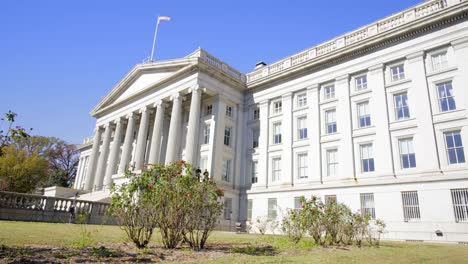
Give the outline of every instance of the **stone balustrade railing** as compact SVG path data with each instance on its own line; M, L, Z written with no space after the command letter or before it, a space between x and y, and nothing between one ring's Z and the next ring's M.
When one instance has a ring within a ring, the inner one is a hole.
M265 66L247 74L247 83L249 83L263 79L273 74L284 71L288 68L325 55L363 41L371 37L402 26L416 20L433 14L468 0L430 0L381 20L374 23L351 32L296 54L267 66Z
M19 193L5 192L0 192L0 220L14 220L33 221L56 222L68 222L71 211L74 211L74 215L83 214L87 215L89 223L102 223L101 219L108 214L107 213L110 204L108 203L86 201L75 199L61 198ZM73 206L74 210L70 210Z
M221 61L212 55L203 50L198 50L200 51L198 55L205 63L214 67L224 72L235 79L243 83L247 82L246 81L246 76L227 64Z

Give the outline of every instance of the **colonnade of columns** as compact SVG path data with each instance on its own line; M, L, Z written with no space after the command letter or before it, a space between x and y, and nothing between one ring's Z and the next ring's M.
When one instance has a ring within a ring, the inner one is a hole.
M131 157L134 138L134 134L138 113L140 117L138 133L136 137L136 145L134 155L134 165L132 169L137 171L143 169L146 160L148 164L169 163L180 159L179 154L182 123L182 95L177 93L168 100L172 103L172 108L165 160L161 160L162 142L165 111L169 103L163 100L161 100L149 106L145 106L137 113L133 112L101 126L96 127L94 137L87 173L84 184L83 190L94 190L109 189L112 183L112 176L115 172L120 150L122 148L117 174L123 174L129 167ZM198 86L189 90L191 97L190 109L186 142L186 161L193 164L197 159L198 142L202 91ZM144 156L147 152L147 139L149 131L150 113L153 108L155 110L154 123L151 133L151 141L149 145L148 159ZM123 130L125 121L127 124L125 134ZM114 135L112 145L111 142L111 135L114 130ZM123 144L121 144L122 137L124 133Z

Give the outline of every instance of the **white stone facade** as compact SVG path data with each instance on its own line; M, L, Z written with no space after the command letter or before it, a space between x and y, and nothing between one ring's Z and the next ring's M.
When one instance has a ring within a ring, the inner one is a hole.
M304 195L329 196L347 204L354 210L364 210L387 222L387 239L428 240L468 243L468 164L465 160L465 146L468 142L468 2L457 0L442 1L428 1L270 65L259 65L255 71L244 75L200 49L184 58L138 65L106 96L91 113L97 119L95 135L83 144L75 187L90 192L81 198L97 199L106 198L110 184L122 182L125 169L141 170L146 164L161 163L184 159L209 171L226 193L225 226L268 215L279 220L286 209L295 207L295 198Z

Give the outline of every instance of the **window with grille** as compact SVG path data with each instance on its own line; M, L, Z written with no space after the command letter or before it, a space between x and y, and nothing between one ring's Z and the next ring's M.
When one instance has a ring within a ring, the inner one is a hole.
M307 96L304 92L303 94L299 94L297 97L297 106L299 107L303 107L307 105Z
M325 112L326 131L327 134L332 134L337 132L336 112L336 111L334 108L333 110L329 110Z
M403 191L405 192L401 192L402 197L402 201L404 220L405 222L412 221L416 221L420 220L420 213L418 195L417 191Z
M369 108L369 103L367 102L364 102L357 104L357 109L359 125L360 128L371 126L371 118Z
M282 101L277 101L273 103L273 113L277 114L282 112Z
M254 120L258 120L260 117L260 110L259 108L255 108L253 112L253 118Z
M371 144L365 144L360 146L361 162L361 168L362 172L373 172L375 169L374 165L373 150L373 145Z
M252 128L252 148L257 148L259 145L259 130L258 128L254 128L253 130Z
M276 219L277 217L277 199L275 198L269 198L268 201L268 219Z
M252 199L248 199L247 210L247 219L249 222L252 218L253 202L253 200Z
M442 52L440 53L434 54L431 56L432 68L434 71L443 69L448 67L448 65L447 52Z
M205 144L209 144L210 136L210 125L208 124L206 124L204 128L204 138L203 143Z
M233 111L232 106L226 106L226 116L231 117L233 117Z
M272 182L279 181L281 177L281 158L273 158L272 161Z
M329 203L334 202L336 203L337 202L337 198L336 195L325 195L325 203Z
M251 182L253 183L257 183L258 181L258 161L253 161L251 165Z
M330 86L326 86L322 89L324 89L324 99L327 100L335 98L335 86L333 85L328 85Z
M454 164L465 163L465 158L463 145L461 136L460 131L450 131L452 132L448 132L444 133L445 140L446 144L446 148L448 159L448 163L450 164Z
M367 76L365 75L361 76L359 76L355 78L356 91L359 91L367 89Z
M274 123L273 126L273 144L281 144L282 140L281 131L281 123Z
M307 134L307 117L303 116L305 117L300 117L297 119L298 135L298 140L307 139L308 135Z
M374 194L372 193L361 193L360 196L361 209L361 213L364 217L364 215L368 215L373 219L375 219L376 218L375 213Z
M308 177L308 155L305 153L301 153L303 154L298 154L297 158L298 162L298 178L301 179L307 179Z
M227 220L231 220L232 208L232 198L225 198L224 203L224 219Z
M231 127L227 127L225 128L224 139L224 145L229 146L231 146L231 137L232 129Z
M453 90L452 82L447 82L443 83L436 84L437 88L437 93L438 93L440 112L445 112L449 111L456 110L456 105L454 97Z
M408 97L406 92L400 94L394 95L395 113L396 119L399 120L411 118L410 117L408 102Z
M336 176L337 174L339 162L338 159L338 150L336 149L329 149L326 154L327 164L327 176Z
M451 189L451 193L454 211L455 219L456 222L468 222L468 188L465 188L461 189Z
M207 105L206 108L206 115L211 115L212 113L212 105L210 104L211 105Z
M404 67L403 65L399 65L397 66L391 67L390 72L391 70L391 79L392 81L396 81L405 79L405 74Z
M403 169L411 168L415 168L416 166L416 161L414 149L413 144L413 139L411 138L404 138L406 139L401 139L399 140L400 154L401 165Z
M230 182L231 164L231 160L224 160L223 164L222 177L223 181Z

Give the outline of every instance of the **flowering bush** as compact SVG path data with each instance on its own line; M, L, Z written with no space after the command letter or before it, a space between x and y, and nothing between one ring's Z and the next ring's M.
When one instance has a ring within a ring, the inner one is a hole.
M191 247L197 250L203 248L210 233L214 229L223 210L223 205L220 199L223 194L206 172L202 178L199 169L195 170L192 166L184 161L179 161L166 165L155 165L138 175L127 172L128 182L112 189L112 198L111 213L117 218L131 240L140 248L146 247L150 240L155 226L159 227L163 243L166 248L175 248L183 241L187 242Z

